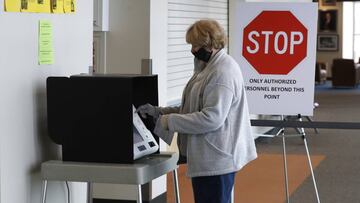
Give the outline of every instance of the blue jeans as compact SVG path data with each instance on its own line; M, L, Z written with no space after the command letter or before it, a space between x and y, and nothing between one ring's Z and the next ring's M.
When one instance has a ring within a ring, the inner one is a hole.
M196 177L192 178L192 184L195 203L230 203L231 197L231 192L234 185L235 172L227 174L214 176L210 176Z

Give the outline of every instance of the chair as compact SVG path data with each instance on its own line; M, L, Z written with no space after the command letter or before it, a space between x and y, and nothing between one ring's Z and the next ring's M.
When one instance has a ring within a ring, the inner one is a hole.
M360 78L360 69L359 65L356 65L353 59L335 59L333 60L332 71L332 83L333 87L355 87L358 85Z
M316 62L315 78L315 82L318 84L322 84L326 81L327 77L327 75L326 64L322 62Z

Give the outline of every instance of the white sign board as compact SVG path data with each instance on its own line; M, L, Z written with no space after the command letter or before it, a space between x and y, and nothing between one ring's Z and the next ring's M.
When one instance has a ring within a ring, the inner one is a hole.
M315 70L317 23L317 16L318 12L317 3L238 3L235 8L235 12L231 14L230 31L230 53L239 64L244 77L245 87L247 93L250 112L252 114L281 115L312 115L314 103L314 86Z

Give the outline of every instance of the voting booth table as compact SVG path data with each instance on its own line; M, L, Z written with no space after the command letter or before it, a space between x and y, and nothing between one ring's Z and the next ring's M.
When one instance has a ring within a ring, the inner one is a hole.
M154 154L135 161L133 164L121 164L99 163L74 162L56 161L48 161L41 164L41 174L43 181L42 203L46 203L47 181L61 181L82 182L86 182L88 185L88 195L87 202L92 202L91 190L91 183L101 183L124 184L137 185L137 201L138 203L142 202L142 193L141 186L169 172L173 172L174 178L175 198L177 203L180 202L176 168L177 170L177 165L178 155L175 153L169 153L163 154Z
M159 140L158 136L151 136L154 128L154 118L141 119L135 110L138 106L148 103L157 106L158 102L157 76L129 75L75 75L68 77L48 77L47 84L48 128L51 139L58 144L62 145L62 160L42 162L41 171L43 182L43 203L46 202L47 181L51 180L83 182L88 182L88 202L92 202L91 191L91 183L133 184L138 186L137 202L142 202L141 187L144 184L169 172L174 172L176 201L179 202L176 170L177 166L178 155L174 153L159 153L158 146Z

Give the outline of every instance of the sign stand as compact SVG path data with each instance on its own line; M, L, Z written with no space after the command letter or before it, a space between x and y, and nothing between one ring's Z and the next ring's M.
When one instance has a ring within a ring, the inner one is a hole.
M314 174L313 167L311 161L310 155L307 143L306 136L304 128L300 128L300 133L298 134L289 135L285 135L285 128L283 128L275 135L278 136L280 135L282 137L283 149L284 170L285 181L286 201L288 203L290 202L289 195L288 180L287 165L286 146L286 142L285 138L288 137L297 137L301 136L303 140L305 148L307 154L307 158L310 170L312 177L314 187L316 195L317 201L317 203L320 203L319 195L318 192L317 185ZM302 118L300 114L299 115L298 113L297 120L302 121ZM281 117L281 120L285 120L283 114Z

